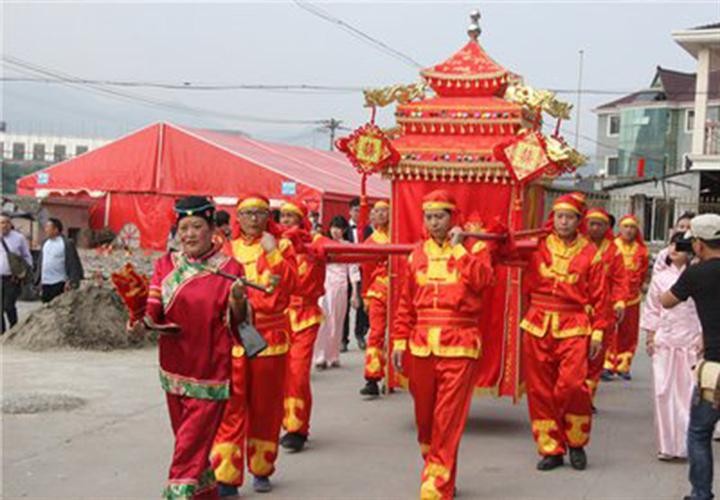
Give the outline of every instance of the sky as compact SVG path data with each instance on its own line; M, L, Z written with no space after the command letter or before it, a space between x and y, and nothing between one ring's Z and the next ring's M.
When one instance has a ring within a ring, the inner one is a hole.
M16 2L5 0L1 7L3 57L80 78L117 81L210 84L320 85L358 88L417 82L419 68L366 42L334 24L316 16L292 2L154 2ZM309 2L427 67L445 60L467 42L468 13L477 8L481 13L481 46L500 64L523 77L533 87L561 90L560 97L575 104L580 50L584 52L580 122L580 150L594 160L596 121L592 108L650 84L657 65L692 73L696 61L671 39L672 31L720 21L718 2L513 2ZM115 138L160 119L197 127L240 130L256 138L324 148L329 146L328 134L314 121L340 119L345 127L355 128L369 119L360 90L315 92L252 90L207 91L109 87L102 88L134 95L132 100L107 95L85 86L7 80L29 75L4 62L0 106L9 132L72 135ZM139 103L136 98L195 108L192 113ZM385 126L393 125L393 111L390 106L379 111L378 121ZM574 145L576 110L562 133ZM265 123L260 120L290 120L304 123Z

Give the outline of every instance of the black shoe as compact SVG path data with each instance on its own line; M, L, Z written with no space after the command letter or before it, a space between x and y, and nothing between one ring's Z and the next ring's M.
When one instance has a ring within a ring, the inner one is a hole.
M357 341L359 349L364 351L366 349L367 345L365 340L361 338L360 337Z
M604 369L600 377L601 380L607 382L612 381L614 378L614 374L611 370L605 369Z
M366 396L379 396L380 392L379 387L377 382L373 380L368 380L363 388L359 391L361 395Z
M341 346L340 352L344 353L347 352L348 352L348 344L347 342L343 342Z
M587 457L585 452L582 447L580 448L570 448L569 453L569 460L571 465L573 469L578 470L585 470L587 466Z
M598 413L597 406L596 408L593 404L591 407L591 411L593 415L597 414Z
M562 455L549 455L543 457L537 464L537 470L542 471L548 471L564 465L564 459Z
M218 483L217 485L219 497L223 498L237 496L238 494L238 486L230 485L222 483Z
M302 451L307 440L307 436L301 434L296 432L287 432L282 438L280 442L281 446L286 449L293 452L298 452Z
M632 379L632 377L630 373L628 372L626 373L622 373L618 375L624 380L627 381L631 381Z

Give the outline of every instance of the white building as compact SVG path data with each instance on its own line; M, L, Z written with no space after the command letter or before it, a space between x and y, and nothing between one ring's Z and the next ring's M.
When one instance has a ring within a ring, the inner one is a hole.
M2 160L9 162L31 162L54 163L80 155L90 150L95 149L110 141L106 139L73 137L67 136L54 136L19 134L0 132L0 149L2 153Z

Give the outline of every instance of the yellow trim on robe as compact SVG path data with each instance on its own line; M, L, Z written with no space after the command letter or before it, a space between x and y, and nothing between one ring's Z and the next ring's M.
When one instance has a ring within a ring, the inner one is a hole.
M589 326L578 326L561 330L559 327L559 313L555 312L544 312L543 325L539 326L530 322L527 318L523 319L520 324L520 328L525 331L534 336L541 338L549 331L554 338L560 339L578 336L587 336L591 334L591 330Z
M323 314L314 315L302 321L297 321L298 313L293 309L288 309L288 316L291 330L296 333L311 327L322 322L324 318Z

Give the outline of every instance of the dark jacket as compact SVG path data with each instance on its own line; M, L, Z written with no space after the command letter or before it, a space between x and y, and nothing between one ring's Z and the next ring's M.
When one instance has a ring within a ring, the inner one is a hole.
M348 241L352 243L361 243L364 241L372 234L373 230L372 226L368 223L364 229L364 234L362 238L362 241L358 242L354 241L352 227L348 226L344 233L344 238Z
M80 282L84 277L84 273L83 266L76 248L73 242L63 235L60 235L64 244L65 256L65 271L68 277L68 281L72 287L78 287ZM43 254L41 246L37 264L37 272L35 278L35 284L40 285L41 281Z

